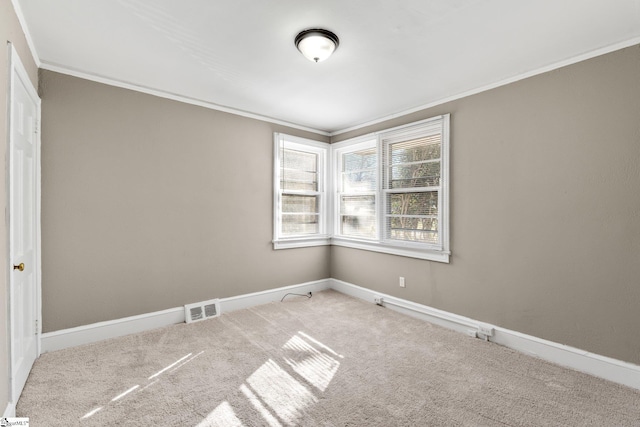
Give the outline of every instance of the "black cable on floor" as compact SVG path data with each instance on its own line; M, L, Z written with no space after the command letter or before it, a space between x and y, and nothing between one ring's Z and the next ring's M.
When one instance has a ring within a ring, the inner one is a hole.
M289 295L304 296L308 297L306 298L311 298L312 296L312 292L309 292L306 294L288 293L284 295L282 299L281 298L281 302L283 302L285 298Z

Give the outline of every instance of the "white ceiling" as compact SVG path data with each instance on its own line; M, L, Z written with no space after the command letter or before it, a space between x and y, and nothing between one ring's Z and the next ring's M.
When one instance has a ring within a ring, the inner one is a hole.
M254 114L326 132L339 131L506 82L582 58L640 42L640 0L227 0L16 0L42 68L145 88L221 107ZM311 63L296 50L293 39L300 30L317 27L331 30L340 37L340 46L331 58L321 63Z

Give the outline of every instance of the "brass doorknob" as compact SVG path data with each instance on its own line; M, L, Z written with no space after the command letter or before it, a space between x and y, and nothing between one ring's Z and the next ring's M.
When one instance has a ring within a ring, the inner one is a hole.
M24 271L25 266L24 263L20 263L19 265L14 265L13 268L15 270Z

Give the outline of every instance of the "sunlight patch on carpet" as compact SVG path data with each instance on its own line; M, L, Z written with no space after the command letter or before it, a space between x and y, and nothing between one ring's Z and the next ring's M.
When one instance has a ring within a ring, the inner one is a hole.
M87 419L99 412L99 411L103 409L103 407L98 407L94 409L85 414L81 419Z
M240 386L241 391L247 398L253 406L260 414L269 425L271 427L282 427L282 425L271 413L262 403L258 397L249 389L249 387L244 384Z
M323 349L340 358L344 358L344 356L339 354L332 349L321 342L301 331L298 331L298 335L299 334L303 337L309 341L310 341Z
M175 362L171 364L159 371L149 377L148 380L150 380L156 377L169 370L183 361L187 359L192 356L192 353L190 353L185 356L179 359Z
M292 356L284 358L285 362L298 374L315 387L321 391L325 391L339 367L340 363L330 356L321 352L299 336L295 335L283 347Z
M232 407L228 402L224 401L195 427L211 427L215 426L226 427L245 427L241 421L236 415Z
M270 427L295 426L305 410L319 401L308 386L313 386L322 392L326 390L340 366L338 359L343 357L325 345L303 332L299 332L288 340L282 347L284 351L283 360L286 365L279 365L274 359L269 359L249 376L239 389L255 410ZM242 425L240 420L225 423L220 421L233 414L233 406L225 400L198 425ZM292 374L299 376L297 379Z
M295 425L297 418L301 415L305 408L316 403L317 399L307 388L288 373L275 362L269 359L248 378L247 382L257 394L277 415L282 420L289 425Z
M141 386L138 385L136 385L117 396L112 399L111 402L114 402L122 398L135 390Z
M117 395L111 399L110 403L116 402L137 390L139 392L143 391L158 382L158 377L162 374L168 371L171 374L204 353L204 351L202 351L194 356L192 352L186 355L167 366L149 377L148 376L149 383L142 387L138 384ZM90 418L91 417L100 411L104 409L104 406L100 406L90 411L80 418L81 420Z

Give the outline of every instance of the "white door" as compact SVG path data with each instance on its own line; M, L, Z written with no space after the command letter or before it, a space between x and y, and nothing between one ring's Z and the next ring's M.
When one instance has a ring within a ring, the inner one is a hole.
M38 133L40 106L40 101L15 50L11 46L11 73L9 93L10 99L9 138L9 234L10 305L9 310L11 363L11 401L14 405L18 400L33 364L39 353L38 331L39 309L39 276L40 272L39 249L39 138Z

